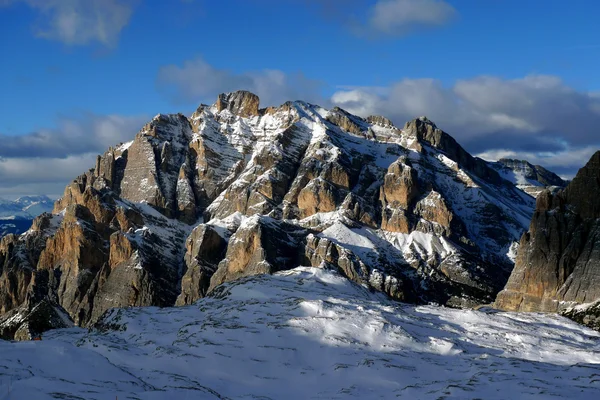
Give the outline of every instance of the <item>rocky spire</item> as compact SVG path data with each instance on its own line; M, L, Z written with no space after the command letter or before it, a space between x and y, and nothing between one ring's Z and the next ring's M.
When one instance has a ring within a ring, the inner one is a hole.
M259 104L259 97L251 92L242 90L234 92L219 95L216 102L217 111L220 112L226 109L230 111L233 114L242 117L247 117L258 116Z

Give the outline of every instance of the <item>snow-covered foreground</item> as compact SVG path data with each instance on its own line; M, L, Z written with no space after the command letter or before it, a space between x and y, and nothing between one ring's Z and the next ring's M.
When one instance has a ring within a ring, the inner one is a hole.
M243 399L376 398L436 399L445 398L484 399L600 398L600 334L577 325L559 316L457 310L428 306L412 306L395 303L350 282L333 272L314 268L298 268L277 275L248 278L220 287L214 297L201 300L196 305L170 309L140 308L114 310L106 322L123 330L102 332L73 329L48 332L42 341L12 343L0 341L0 399L186 399L239 398Z

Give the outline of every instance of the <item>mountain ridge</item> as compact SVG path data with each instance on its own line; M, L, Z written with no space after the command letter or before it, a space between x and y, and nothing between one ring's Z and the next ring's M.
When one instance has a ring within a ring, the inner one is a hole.
M87 326L112 307L151 305L165 306L191 304L222 283L248 275L274 272L299 266L327 266L340 270L347 278L400 300L466 306L491 302L504 285L512 269L516 244L528 225L535 200L506 180L483 160L471 156L453 138L423 116L408 122L400 129L383 117L361 118L338 108L329 110L302 101L287 102L278 107L260 108L258 96L242 91L220 95L213 106L201 105L189 118L181 114L158 114L131 141L112 148L98 157L95 166L68 185L62 198L55 203L53 214L42 215L25 235L6 237L0 246L0 306L7 315L29 312L35 304L47 300L56 305L59 314L65 310L78 325ZM19 327L4 325L8 336Z

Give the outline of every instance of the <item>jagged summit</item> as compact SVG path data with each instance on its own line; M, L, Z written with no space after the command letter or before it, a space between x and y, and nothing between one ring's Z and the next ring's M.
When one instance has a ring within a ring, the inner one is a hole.
M512 268L517 241L529 222L534 200L499 175L490 165L470 155L449 135L424 118L413 119L400 130L384 117L362 118L339 108L328 109L299 100L261 109L257 95L245 91L219 95L214 106L201 105L189 118L181 114L155 116L130 142L111 148L97 159L96 165L69 184L52 212L39 218L25 235L7 237L0 245L0 305L2 312L25 315L30 306L44 300L67 312L78 326L90 325L109 308L125 306L191 304L224 282L244 276L306 266L338 269L348 278L399 300L465 306L490 302L505 283ZM5 338L20 327L0 322Z
M256 95L247 91L242 90L226 94L220 94L215 105L219 113L224 110L228 110L235 115L242 117L250 117L259 115L259 97Z

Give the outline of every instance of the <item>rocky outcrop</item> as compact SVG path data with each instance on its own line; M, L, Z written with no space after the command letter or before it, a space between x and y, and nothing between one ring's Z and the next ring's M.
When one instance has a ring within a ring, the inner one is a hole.
M225 257L219 264L216 271L210 280L209 291L224 282L233 280L244 276L262 274L270 274L282 270L290 269L300 265L301 245L303 238L306 234L305 230L299 227L262 216L253 216L245 221L230 238Z
M448 157L456 162L460 167L469 171L478 177L492 183L499 184L503 184L503 181L496 171L488 167L486 162L478 158L472 156L457 143L455 139L440 129L428 118L423 116L406 123L404 129L412 135L416 136L419 141L429 144L435 148L443 151Z
M600 152L597 152L564 190L544 192L538 196L535 212L528 232L522 237L515 267L505 288L498 296L495 303L498 308L519 311L566 311L573 306L594 302L600 299L600 196ZM583 321L582 312L577 312Z
M219 264L225 257L229 237L231 232L223 228L215 227L206 224L202 224L193 231L186 243L186 253L185 257L186 271L183 276L181 284L181 293L177 300L177 305L181 305L190 304L205 296L209 290L211 278L217 269Z
M217 113L226 110L230 111L234 115L247 118L248 117L259 116L259 98L254 94L247 91L237 91L237 92L226 94L220 94L217 99L216 105Z
M36 303L14 309L7 313L0 316L0 339L11 340L33 340L39 338L43 332L52 329L56 329L73 327L74 325L67 312L59 306L43 299L42 301Z
M416 170L412 168L406 158L397 161L391 164L384 178L380 193L380 200L383 208L382 229L394 232L409 233L410 229L407 212L412 205L419 192L417 174Z
M44 301L65 311L77 326L90 326L110 307L187 305L203 297L220 284L247 275L270 273L305 265L337 269L348 278L400 300L466 306L489 301L504 286L513 264L510 254L530 218L534 203L484 162L469 155L451 137L425 118L415 119L400 130L384 117L361 118L338 108L330 110L299 101L261 109L258 97L246 91L220 95L214 105L202 105L188 118L180 114L155 116L131 141L112 148L97 158L95 165L70 183L50 214L39 217L25 235L6 237L0 244L0 312L22 315Z

